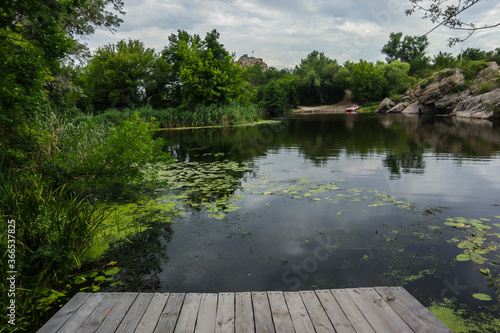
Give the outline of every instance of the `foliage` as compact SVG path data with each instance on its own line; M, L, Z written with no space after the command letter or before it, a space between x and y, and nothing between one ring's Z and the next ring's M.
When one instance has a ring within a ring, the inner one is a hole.
M146 98L146 91L145 85L152 81L151 74L153 71L153 65L156 60L153 49L146 49L143 43L137 40L122 40L115 44L109 44L99 48L84 70L82 77L82 81L87 97L85 103L86 108L92 110L92 109L101 110L112 107L120 108L127 107L135 107L145 104Z
M436 67L436 69L442 69L447 68L456 67L457 63L456 59L452 54L448 52L444 52L440 51L437 55L435 55L433 59L433 63Z
M313 51L304 59L302 59L300 64L295 67L294 74L300 76L301 92L301 100L306 100L310 103L321 103L330 102L342 99L345 90L347 86L347 71L334 60L329 59L323 52Z
M210 50L204 50L205 55L199 53L196 45L189 48L184 43L179 46L180 53L184 60L180 70L179 78L182 83L181 89L184 102L191 106L199 104L217 104L221 105L233 101L241 94L242 90L243 82L240 75L242 68L235 64L232 57L226 56L222 59L217 59Z
M153 180L159 167L169 162L169 156L161 152L163 144L162 140L153 140L151 130L160 126L154 122L146 123L136 112L131 117L117 124L107 127L97 123L90 117L73 126L69 126L67 131L58 137L58 148L55 153L43 156L42 169L44 173L58 181L68 182L74 189L80 189L91 193L97 190L109 194L110 189L122 194L131 186Z
M500 26L500 22L488 22L481 26L478 26L471 21L466 21L461 15L474 5L482 1L483 0L473 0L459 1L458 4L454 3L450 5L444 5L445 1L439 0L431 0L430 3L423 3L423 0L409 0L413 7L406 10L406 15L411 15L417 11L423 12L424 14L423 19L428 19L436 26L424 35L426 35L433 31L438 27L443 26L452 29L469 32L466 37L456 37L448 39L450 46L468 39L472 34L478 30L490 29Z
M382 53L387 55L386 60L389 63L393 61L398 60L409 63L423 57L429 44L428 40L426 36L406 36L402 39L403 34L401 32L397 33L390 33L389 39L388 43L384 45L381 51Z
M2 163L0 189L0 217L2 221L1 226L0 249L3 254L7 254L7 220L15 220L16 254L17 285L16 300L17 310L16 326L25 329L31 321L36 322L40 317L36 308L47 290L54 288L62 288L59 281L64 281L65 277L72 271L80 266L81 259L92 245L95 236L104 217L103 211L99 211L86 200L76 195L63 186L55 189L45 181L42 175L29 172L21 172L8 168ZM2 291L0 301L4 309L9 300L7 296L8 286L2 282L1 287ZM1 277L2 281L6 281L7 270L2 269Z
M265 108L268 113L283 113L285 109L287 103L286 92L278 81L273 80L264 87L263 91L263 95L262 104Z

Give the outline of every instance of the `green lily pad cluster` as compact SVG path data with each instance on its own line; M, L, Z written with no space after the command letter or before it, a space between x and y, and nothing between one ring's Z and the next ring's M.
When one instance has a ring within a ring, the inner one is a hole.
M500 233L491 232L493 227L500 227L499 224L488 225L487 223L491 220L486 218L474 219L467 219L463 217L456 217L454 218L448 218L444 224L456 228L469 232L464 238L453 238L452 241L456 243L458 248L463 249L463 253L457 255L456 260L459 261L472 261L478 264L482 264L486 262L491 263L497 261L500 257L499 245L496 240L500 237Z
M385 192L376 190L366 190L363 188L341 188L339 182L328 182L307 178L299 178L295 180L286 182L273 179L267 176L259 177L260 182L253 184L246 184L244 191L257 195L287 195L294 199L307 199L314 202L325 201L335 204L339 203L343 200L354 202L359 202L365 200L370 201L368 207L377 207L391 204L402 208L411 209L412 205L408 202L398 200L394 197L389 195ZM339 211L340 215L344 211Z
M175 195L169 195L162 198L161 202L168 203L175 202L179 204L181 210L189 207L196 209L204 209L209 213L209 218L223 219L228 212L232 212L241 208L229 202L245 196L241 194L237 195L234 193L242 187L242 177L253 169L245 165L230 161L225 160L216 162L198 162L176 163L172 165L160 175L166 185L167 189L175 192Z

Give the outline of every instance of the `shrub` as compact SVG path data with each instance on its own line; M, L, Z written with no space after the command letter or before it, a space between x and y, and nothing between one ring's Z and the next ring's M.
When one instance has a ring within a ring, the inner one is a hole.
M478 91L479 94L483 94L495 90L495 85L491 82L486 82L480 86L477 91Z
M392 95L388 98L391 100L395 103L396 103L396 104L401 102L402 100L402 95L400 94L395 94L393 95Z

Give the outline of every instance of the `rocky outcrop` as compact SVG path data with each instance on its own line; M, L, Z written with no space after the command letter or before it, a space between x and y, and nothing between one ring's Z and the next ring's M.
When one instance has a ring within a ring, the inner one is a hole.
M387 98L385 98L381 103L378 108L376 112L379 113L385 113L396 105L391 99Z
M464 75L460 69L448 69L440 72L433 77L424 80L416 84L414 88L414 95L419 102L424 105L430 105L443 98L447 95L451 93L454 86L461 85L465 83Z
M249 57L247 54L242 55L237 62L241 67L252 67L256 65L257 64L261 66L261 70L264 72L268 69L268 65L264 62L262 58Z
M500 89L496 89L496 90L476 96L469 96L457 104L457 105L451 115L459 117L467 118L488 119L495 117L495 115L500 113Z
M392 108L387 111L387 113L401 113L409 104L405 102L400 102L402 103L399 103Z
M500 68L496 62L490 62L487 67L478 73L477 77L470 85L469 89L464 89L466 82L465 78L461 69L457 68L453 69L446 69L436 73L432 76L417 83L412 90L407 91L403 96L403 102L389 109L387 107L392 101L385 99L381 104L377 112L413 114L449 114L456 117L490 119L500 117Z

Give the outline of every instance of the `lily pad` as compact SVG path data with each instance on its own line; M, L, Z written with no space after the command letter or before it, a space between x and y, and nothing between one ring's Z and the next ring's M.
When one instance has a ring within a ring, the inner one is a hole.
M479 300L486 301L490 301L492 300L491 296L487 295L488 294L478 293L474 293L476 294L471 295L475 298Z

